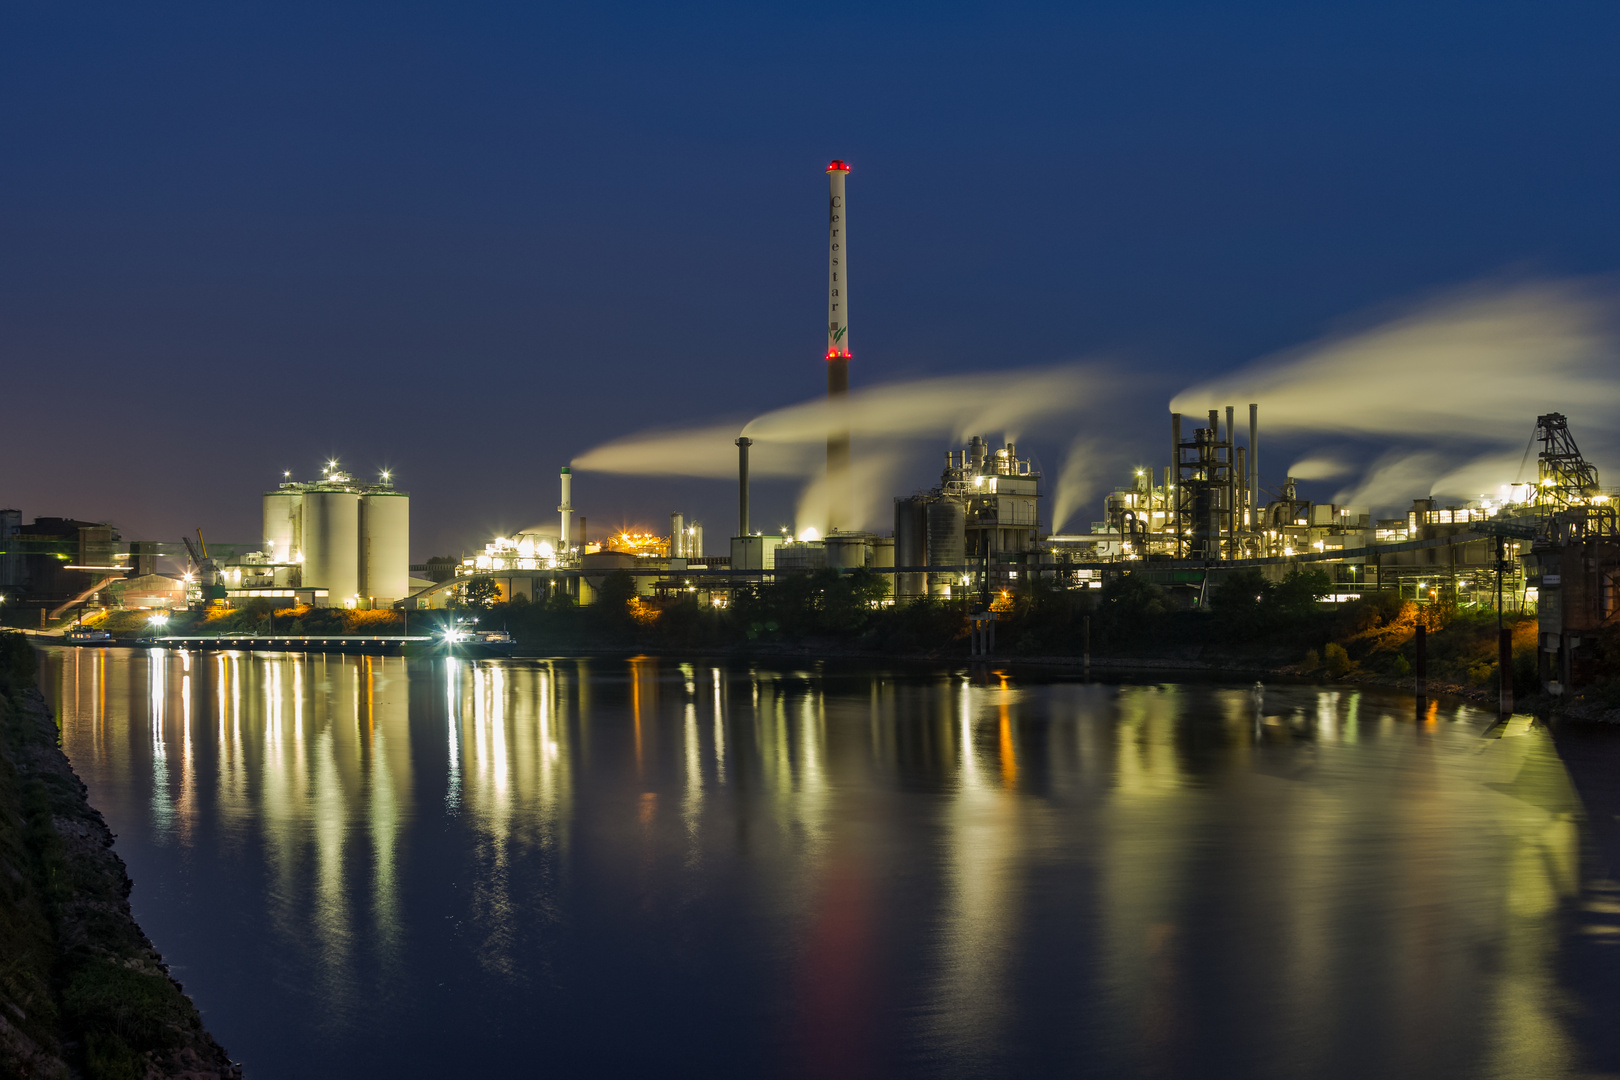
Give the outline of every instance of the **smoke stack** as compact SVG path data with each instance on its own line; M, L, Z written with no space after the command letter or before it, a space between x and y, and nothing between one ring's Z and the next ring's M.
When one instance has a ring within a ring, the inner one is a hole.
M1225 410L1227 453L1227 484L1228 524L1228 557L1237 558L1237 538L1239 521L1238 512L1238 497L1239 484L1236 466L1236 440L1234 406L1228 405Z
M684 530L684 519L682 514L678 512L671 512L671 539L669 553L670 558L685 557Z
M1249 419L1248 472L1247 482L1250 489L1251 523L1258 531L1258 516L1260 507L1259 492L1258 445L1258 403L1250 403L1249 408Z
M560 514L560 525L559 544L566 549L571 535L570 531L573 508L571 504L571 469L567 465L560 468L560 482L561 500L558 510Z
M848 480L850 446L849 435L842 416L842 405L849 389L849 363L847 262L845 181L850 167L842 160L834 160L826 168L830 183L829 202L829 277L827 350L826 355L831 424L827 444L828 504L828 532L847 526L849 497Z
M736 441L739 451L739 519L737 536L749 536L749 448L754 440L747 437L739 437Z
M1180 537L1181 528L1179 484L1180 478L1181 446L1181 413L1171 412L1172 460L1166 486L1167 508L1168 513L1167 524L1176 537L1174 553L1178 558L1181 554Z

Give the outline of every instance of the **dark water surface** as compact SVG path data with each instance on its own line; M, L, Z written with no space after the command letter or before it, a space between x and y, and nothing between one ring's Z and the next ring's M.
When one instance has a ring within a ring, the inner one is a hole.
M133 908L226 1047L258 1078L333 1076L906 1076L1559 1077L1608 1066L1601 972L1619 965L1620 892L1582 856L1591 827L1551 736L1522 717L1495 729L1483 712L1444 704L1418 720L1410 697L1348 689L1210 684L1091 685L1028 674L869 667L777 669L666 660L485 661L72 649L48 652L45 686L62 719L64 747L114 830L134 881Z

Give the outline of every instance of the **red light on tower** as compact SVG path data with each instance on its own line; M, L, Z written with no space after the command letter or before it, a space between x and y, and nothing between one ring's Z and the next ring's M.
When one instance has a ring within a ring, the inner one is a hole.
M834 159L827 167L826 172L840 171L846 173L850 171L849 165L845 161Z

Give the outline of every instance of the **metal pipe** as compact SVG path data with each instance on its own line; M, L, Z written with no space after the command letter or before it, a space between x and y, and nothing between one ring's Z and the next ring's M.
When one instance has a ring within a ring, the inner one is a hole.
M1241 527L1243 523L1243 511L1246 507L1247 487L1237 488L1240 498L1234 513L1235 528ZM1246 476L1246 449L1240 446L1236 451L1236 474L1240 476Z
M749 499L749 448L753 442L752 438L740 437L734 441L739 449L739 511L738 536L748 536L750 512Z
M1181 413L1172 412L1171 417L1172 449L1171 472L1170 477L1171 483L1167 484L1167 511L1170 516L1167 520L1167 527L1174 537L1175 554L1178 558L1181 554L1180 486L1181 472L1180 466L1181 454Z
M1226 441L1228 541L1227 548L1229 558L1237 558L1237 543L1238 523L1236 462L1235 458L1236 442L1233 406L1226 406Z
M1258 448L1258 403L1250 403L1249 408L1248 475L1247 484L1250 494L1251 528L1258 529L1260 501L1259 496Z

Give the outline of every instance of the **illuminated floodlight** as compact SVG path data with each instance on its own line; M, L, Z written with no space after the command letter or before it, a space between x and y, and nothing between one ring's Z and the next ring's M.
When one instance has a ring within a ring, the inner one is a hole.
M818 530L813 527L806 527L800 534L798 538L801 542L806 541L815 541L820 539L820 534Z
M166 626L169 620L169 615L165 612L154 612L147 620L149 624L155 627L161 627Z
M291 475L290 470L284 470L284 478L290 478Z

